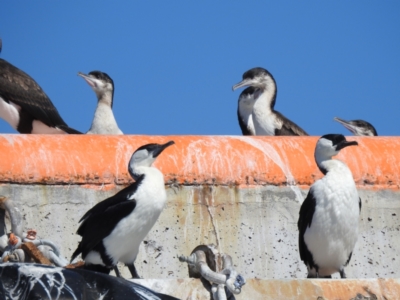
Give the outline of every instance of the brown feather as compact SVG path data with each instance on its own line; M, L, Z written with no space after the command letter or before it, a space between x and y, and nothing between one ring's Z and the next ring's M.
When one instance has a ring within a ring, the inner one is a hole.
M24 113L30 114L33 118L38 120L50 127L69 128L68 126L59 114L57 110L47 95L32 77L3 59L0 59L0 95L5 101L10 102L10 101L20 106ZM79 132L71 128L74 134Z

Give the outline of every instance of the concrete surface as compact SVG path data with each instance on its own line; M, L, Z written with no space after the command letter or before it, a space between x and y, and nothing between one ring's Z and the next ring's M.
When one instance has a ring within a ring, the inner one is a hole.
M238 271L247 278L305 278L306 268L299 258L297 243L298 237L297 222L300 204L295 198L295 194L291 188L269 186L253 188L198 186L168 187L168 202L158 221L142 246L136 264L139 274L145 278L185 278L187 274L187 267L176 259L180 254L189 255L197 245L215 243L220 251L231 255ZM21 206L26 228L36 228L39 237L50 239L60 245L63 254L69 259L80 238L75 234L80 217L96 203L116 193L117 189L105 190L69 185L62 186L5 184L0 186L0 195L9 195ZM400 231L400 195L398 191L382 190L376 191L360 190L363 206L360 222L360 235L350 263L346 270L348 278L400 277ZM305 196L306 190L299 190ZM127 269L123 273L128 276Z
M237 300L309 300L396 300L400 298L400 279L394 279L331 280L318 279L308 280L276 280L250 279L244 287L241 294L235 296ZM189 300L210 299L210 294L206 291L199 279L172 279L164 280L151 279L147 280L132 280L135 282L157 291L185 300Z
M252 280L263 287L251 289L264 291L269 283L263 279L282 279L305 278L307 269L300 260L297 245L298 234L297 227L298 211L310 185L322 176L314 163L313 153L317 137L292 138L210 137L66 136L51 136L0 135L0 148L2 152L2 160L0 164L0 194L11 198L21 206L26 229L36 228L39 237L50 239L59 245L64 256L69 259L79 240L76 234L79 219L93 205L114 194L132 181L127 174L127 163L133 151L145 143L175 140L176 144L157 160L156 165L165 175L168 198L167 204L160 218L142 245L135 265L143 278L180 280L187 277L187 267L178 261L178 255L189 255L197 245L215 243L220 251L231 255L237 270L248 280ZM352 170L363 204L360 222L360 235L350 263L346 270L348 278L400 278L400 218L400 138L369 138L351 137L359 142L360 146L342 153L337 157L347 163ZM122 275L129 277L126 267ZM243 290L250 289L250 285L246 285Z

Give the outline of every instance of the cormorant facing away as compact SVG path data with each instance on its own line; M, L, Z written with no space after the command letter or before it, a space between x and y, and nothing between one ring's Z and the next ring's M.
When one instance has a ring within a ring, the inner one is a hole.
M337 117L333 119L341 124L355 135L358 136L378 136L377 132L373 125L363 120L356 120L346 121Z
M275 80L271 74L266 69L257 67L249 70L243 74L243 80L231 88L235 90L242 87L248 87L240 95L238 103L238 109L237 113L239 122L243 135L259 135L282 136L290 135L297 136L309 135L304 130L274 109L277 93L277 88Z
M71 128L66 124L49 98L33 78L4 59L0 59L0 117L6 121L16 130L21 133L46 134L62 134L66 133L75 134L80 134L81 132Z
M124 134L119 128L116 121L112 110L114 90L114 83L110 76L104 72L98 71L92 71L87 75L80 72L79 71L78 75L85 79L85 80L93 90L96 94L98 101L97 107L94 116L91 127L87 134Z
M315 150L315 160L324 177L318 180L312 185L306 198L301 206L298 222L299 236L299 247L300 257L306 265L308 270L308 278L316 278L320 277L331 278L331 274L339 272L341 278L345 278L344 268L349 262L358 237L359 218L361 209L361 203L351 171L341 160L331 159L343 148L359 144L355 141L347 141L342 134L329 134L323 136L318 140Z
M71 261L80 254L85 262L85 269L108 273L119 261L128 265L133 277L139 278L134 263L139 250L139 245L151 229L157 220L166 202L166 194L163 174L151 165L162 151L175 142L171 141L164 144L148 144L140 147L133 153L128 166L128 170L135 182L111 197L100 202L84 214L80 221L82 222L77 232L83 238L72 256Z

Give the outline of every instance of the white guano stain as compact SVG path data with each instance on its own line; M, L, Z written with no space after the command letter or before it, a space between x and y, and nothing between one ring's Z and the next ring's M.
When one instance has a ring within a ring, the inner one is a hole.
M182 156L184 163L182 171L183 175L193 175L198 174L209 178L214 176L220 172L220 170L224 170L224 172L228 173L230 178L237 178L236 170L229 161L230 157L237 155L238 151L230 146L229 139L220 137L216 138L211 138L196 140L189 144ZM229 156L225 155L230 152ZM203 151L207 148L207 152Z
M56 267L52 268L46 268L40 267L33 265L23 265L18 268L18 282L16 282L14 287L8 294L18 296L14 299L19 299L20 292L15 290L19 285L19 280L21 280L21 274L30 279L30 290L32 290L36 284L41 285L45 291L49 299L51 299L51 289L57 289L57 295L55 299L59 299L61 295L61 290L66 289L74 299L77 299L72 290L66 283L65 277L62 272L65 269ZM40 279L44 276L46 281L44 282ZM55 275L59 275L56 278ZM50 290L47 288L49 286Z
M261 151L275 163L281 169L285 176L287 184L291 188L295 195L297 200L301 203L304 200L300 190L297 186L294 177L291 172L286 162L283 161L281 157L272 145L267 142L262 141L258 139L254 139L249 137L236 136L238 137L231 137L232 139L236 139L246 143Z

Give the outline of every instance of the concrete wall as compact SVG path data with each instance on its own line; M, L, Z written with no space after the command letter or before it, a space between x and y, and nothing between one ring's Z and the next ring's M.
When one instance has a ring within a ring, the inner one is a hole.
M127 164L132 153L137 147L150 142L165 142L172 139L177 143L162 153L155 164L165 175L168 198L166 207L157 223L142 246L136 265L140 274L146 278L187 278L187 268L176 259L180 254L189 255L196 245L213 243L217 245L220 251L231 255L238 271L248 278L305 278L307 269L299 259L297 247L298 232L297 225L299 207L312 183L322 176L315 164L313 154L317 137L217 137L81 136L1 135L0 146L2 156L0 166L0 194L9 197L20 204L23 212L26 228L36 228L40 237L51 239L61 246L63 253L68 259L80 239L75 233L78 227L78 221L85 212L96 203L114 194L132 181L127 172ZM360 222L360 235L347 272L349 278L400 277L400 220L400 138L364 138L348 137L359 142L359 146L344 149L337 158L346 162L352 171L363 202L363 207Z

